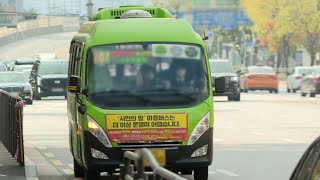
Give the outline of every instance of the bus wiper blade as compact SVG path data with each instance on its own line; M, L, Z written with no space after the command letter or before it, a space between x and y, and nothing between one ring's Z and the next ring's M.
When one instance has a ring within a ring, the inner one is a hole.
M145 97L146 96L142 96L131 92L132 91L124 90L111 90L109 91L105 91L104 93L115 95L119 95L122 96L120 95L126 96L133 97L141 101L146 104L150 102L150 99Z
M193 101L197 100L197 98L193 97L192 96L187 94L181 93L181 91L174 89L158 88L156 89L146 90L142 92L163 92L170 93L176 96L183 97Z

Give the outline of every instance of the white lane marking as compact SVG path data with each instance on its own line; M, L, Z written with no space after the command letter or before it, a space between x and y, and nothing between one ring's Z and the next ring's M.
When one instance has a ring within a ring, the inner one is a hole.
M48 148L45 146L37 146L38 149L42 150L46 150Z
M62 170L65 174L70 175L74 173L74 171L70 169L62 169Z
M296 143L298 141L296 141L292 139L286 138L282 138L281 140L288 142Z
M57 166L62 166L64 164L59 160L53 160L52 162Z
M5 177L7 175L1 174L0 175L1 177Z
M214 171L209 171L208 173L209 175L213 175L217 173Z
M47 156L49 158L51 158L55 157L53 153L44 153L46 157Z
M235 177L239 176L239 175L224 169L220 169L216 170L217 172L230 176Z
M214 138L214 142L220 142L224 141L224 139L218 138Z
M74 168L74 164L68 164L69 167Z
M265 134L261 132L255 131L253 131L252 134L259 135L260 136L264 136Z

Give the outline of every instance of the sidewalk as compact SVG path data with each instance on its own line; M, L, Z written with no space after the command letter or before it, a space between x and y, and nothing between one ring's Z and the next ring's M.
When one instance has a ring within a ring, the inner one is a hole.
M20 166L19 165L15 159L11 156L1 142L0 143L0 180L22 180L26 180L25 175L25 168Z

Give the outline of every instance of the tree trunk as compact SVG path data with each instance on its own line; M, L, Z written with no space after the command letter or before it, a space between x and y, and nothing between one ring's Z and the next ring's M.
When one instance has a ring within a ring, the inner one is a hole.
M283 55L279 52L277 56L277 67L276 65L277 69L280 68L281 62L282 64L282 58L283 60L282 56Z
M315 65L316 53L312 52L310 53L311 59L311 64L309 65L314 66Z

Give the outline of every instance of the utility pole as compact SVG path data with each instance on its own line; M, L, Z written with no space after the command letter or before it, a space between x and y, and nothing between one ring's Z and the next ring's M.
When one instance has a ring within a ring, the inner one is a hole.
M93 12L93 5L94 5L92 1L93 0L87 0L87 5L86 3L87 7L87 16L90 18L92 16Z

